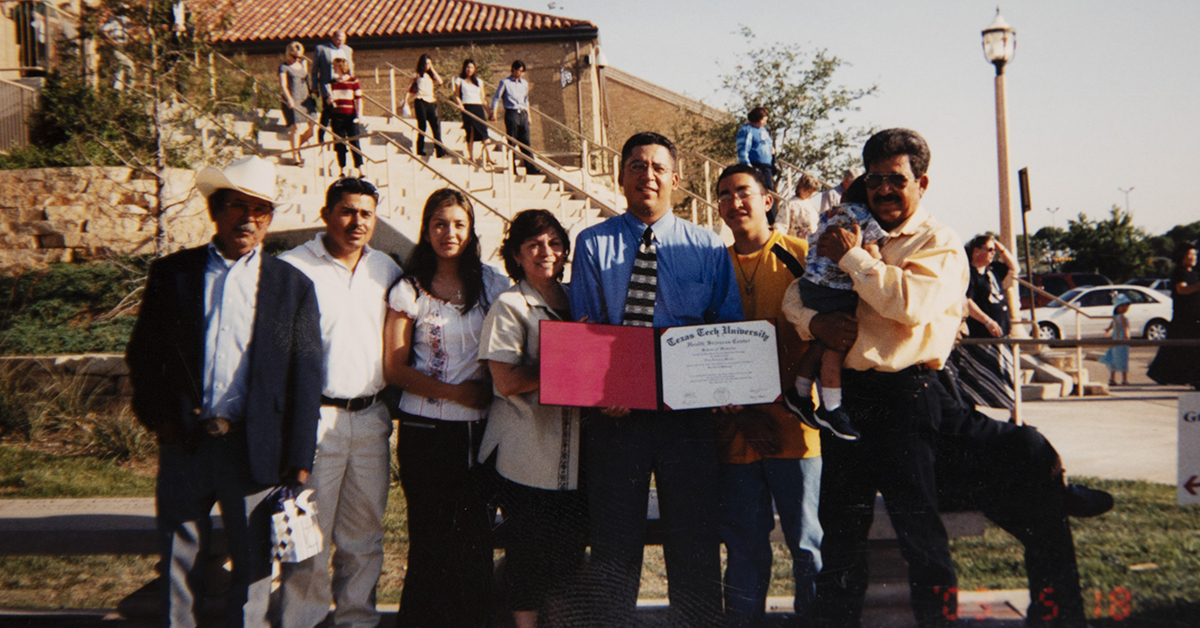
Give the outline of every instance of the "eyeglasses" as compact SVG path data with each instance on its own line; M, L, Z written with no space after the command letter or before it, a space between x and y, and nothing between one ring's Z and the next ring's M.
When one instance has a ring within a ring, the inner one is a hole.
M751 196L765 194L761 192L755 192L746 188L742 188L735 191L731 194L729 193L723 194L718 197L718 207L729 207L733 206L735 198L745 203Z
M655 176L659 177L663 177L670 173L672 169L662 164L656 163L651 164L640 160L629 162L626 166L629 172L635 175L643 175L652 169Z
M255 202L242 199L234 199L225 202L225 208L232 211L249 213L252 218L260 219L271 214L274 209L274 205L268 201L263 201Z
M868 189L878 189L885 181L894 189L900 189L906 187L910 180L906 175L898 173L885 174L877 173L871 173L864 176L864 182Z

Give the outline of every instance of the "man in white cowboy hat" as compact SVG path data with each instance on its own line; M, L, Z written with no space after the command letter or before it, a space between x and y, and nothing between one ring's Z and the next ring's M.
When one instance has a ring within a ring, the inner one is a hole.
M263 252L261 244L271 221L277 191L274 165L257 157L247 157L220 169L208 166L197 175L196 188L206 199L216 232L211 243L164 257L151 264L138 319L125 354L133 387L133 409L139 421L156 434L160 448L156 505L160 552L162 626L195 627L200 582L211 529L210 510L219 501L233 570L226 600L226 626L266 626L271 575L270 510L263 501L275 485L305 483L314 459L323 372L317 298L311 281L294 267Z

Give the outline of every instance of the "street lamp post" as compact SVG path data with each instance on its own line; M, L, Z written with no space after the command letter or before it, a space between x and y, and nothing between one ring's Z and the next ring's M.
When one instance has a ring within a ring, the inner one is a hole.
M1008 147L1007 114L1004 68L1014 55L1016 44L1016 31L1007 24L997 8L996 17L992 24L982 32L982 41L985 58L995 66L995 89L996 111L1001 238L1005 246L1011 250L1015 250L1015 235L1013 230L1010 191Z
M1005 22L998 7L996 17L992 24L981 32L984 57L995 66L995 87L1000 217L1000 239L1009 252L1016 251L1016 241L1014 232L1010 194L1007 119L1004 67L1015 55L1016 32ZM1012 417L1015 422L1021 423L1021 404L1020 355L1019 347L1013 347L1015 404ZM1017 288L1014 281L1005 292L1008 303L1013 330L1023 329L1018 325L1020 302ZM1030 297L1031 316L1036 296L1031 290ZM1036 321L1032 321L1031 335L1037 335ZM1029 268L1029 280L1032 281L1032 268Z
M1135 189L1134 185L1129 188L1118 188L1119 191L1124 193L1125 197L1126 207L1126 213L1131 215L1129 203L1129 193Z

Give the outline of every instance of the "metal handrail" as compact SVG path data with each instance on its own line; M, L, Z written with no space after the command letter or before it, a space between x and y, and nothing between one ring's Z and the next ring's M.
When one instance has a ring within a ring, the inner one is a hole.
M617 213L617 208L597 197L583 187L577 186L561 174L566 168L546 155L536 150L531 146L507 135L489 124L490 129L495 130L515 145L528 149L531 153L524 158L532 158L543 170L547 164L557 171L553 173L555 178L574 193L581 194L600 207L602 211L607 210L612 214ZM445 144L433 138L428 132L417 129L415 125L399 116L390 113L389 109L377 101L364 94L364 99L389 113L386 117L399 120L418 132L425 134L427 141L431 140L452 154L457 158L464 161L463 155ZM477 120L483 120L464 110L461 112ZM512 155L506 158L506 163L512 163Z

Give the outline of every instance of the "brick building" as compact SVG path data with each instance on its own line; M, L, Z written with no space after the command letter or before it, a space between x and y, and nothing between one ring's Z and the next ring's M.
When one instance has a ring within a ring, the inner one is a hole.
M533 107L592 140L618 147L633 132L650 129L670 134L680 115L697 115L713 121L726 113L600 63L598 27L589 21L539 13L467 0L206 0L212 3L208 9L228 19L217 43L228 50L245 55L252 69L262 76L273 76L289 41L301 41L309 52L339 28L347 32L347 43L354 48L355 71L367 96L390 108L393 79L400 99L420 55L430 53L447 84L459 71L463 59L470 55L481 65L489 65L492 84L508 74L513 58L526 62ZM568 134L535 116L531 118L534 148L552 152L568 149ZM377 106L368 105L367 114L382 114ZM449 84L438 95L450 99Z

